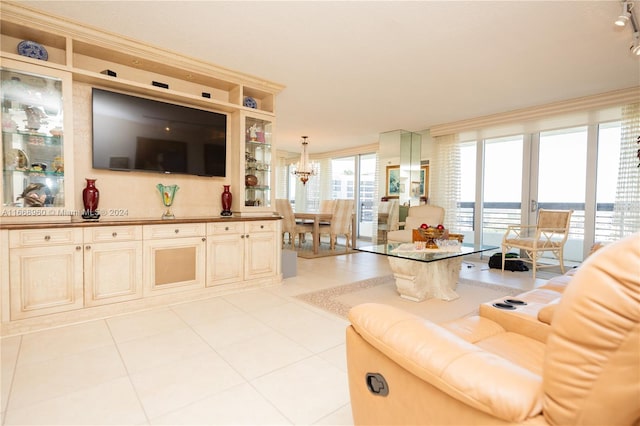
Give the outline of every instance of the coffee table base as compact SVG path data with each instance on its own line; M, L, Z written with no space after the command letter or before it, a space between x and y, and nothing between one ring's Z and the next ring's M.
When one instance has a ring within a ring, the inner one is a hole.
M389 257L390 266L396 280L396 286L400 296L406 299L418 302L431 298L437 298L447 301L455 300L459 297L455 290L458 281L462 263L462 257L457 257L431 262L421 262L412 260L393 257Z

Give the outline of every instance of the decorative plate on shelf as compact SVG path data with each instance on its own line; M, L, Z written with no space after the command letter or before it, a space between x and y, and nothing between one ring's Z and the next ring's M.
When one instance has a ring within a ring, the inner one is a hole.
M29 57L45 61L48 60L48 53L46 49L40 44L36 42L28 40L23 40L17 45L17 50L20 55Z
M256 109L257 107L257 101L253 98L249 96L246 96L244 99L244 106L247 107Z

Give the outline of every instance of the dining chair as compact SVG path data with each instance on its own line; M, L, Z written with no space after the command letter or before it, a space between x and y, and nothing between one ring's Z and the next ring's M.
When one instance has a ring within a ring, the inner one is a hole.
M309 224L297 223L295 217L294 212L288 199L276 199L276 211L283 217L282 228L282 244L284 247L285 241L285 234L288 234L289 238L289 243L294 247L296 235L298 236L298 247L301 247L305 233L313 233L313 225Z
M332 212L331 222L329 226L330 242L330 249L334 251L338 235L343 235L346 237L346 247L349 248L351 246L352 218L354 211L355 201L351 199L340 199L335 201Z
M502 239L502 271L504 271L505 263L505 254L511 249L521 249L526 256L519 260L532 264L532 273L535 280L537 268L550 267L556 266L539 264L538 261L543 253L548 252L558 259L561 271L564 274L563 250L568 237L570 226L570 221L573 210L555 210L539 209L537 225L509 225Z

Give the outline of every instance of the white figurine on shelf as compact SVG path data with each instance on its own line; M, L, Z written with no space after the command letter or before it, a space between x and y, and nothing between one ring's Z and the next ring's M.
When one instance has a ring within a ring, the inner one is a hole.
M251 142L252 141L256 141L257 139L257 133L259 129L258 128L257 124L253 124L248 130L249 130L249 134Z

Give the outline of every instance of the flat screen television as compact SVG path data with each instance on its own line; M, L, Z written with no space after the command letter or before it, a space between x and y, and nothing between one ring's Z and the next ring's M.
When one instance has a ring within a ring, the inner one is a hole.
M93 140L92 144L93 168L126 171L139 171L224 177L226 173L226 150L227 118L225 114L202 110L124 94L93 88L92 93Z

